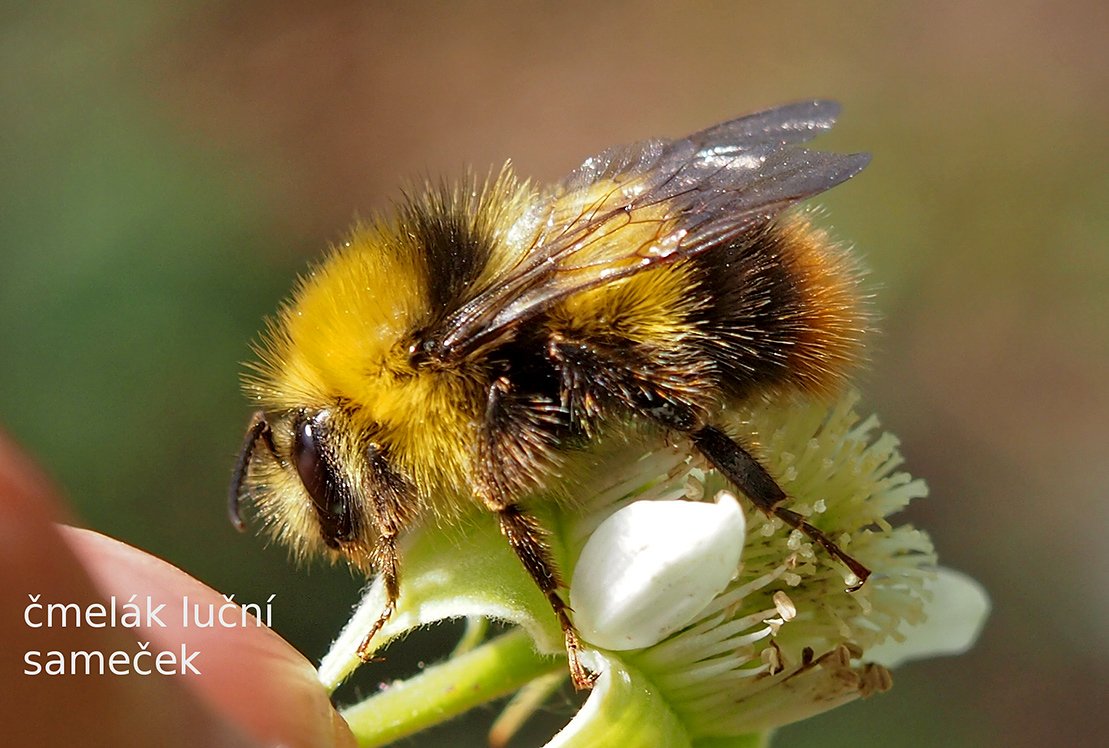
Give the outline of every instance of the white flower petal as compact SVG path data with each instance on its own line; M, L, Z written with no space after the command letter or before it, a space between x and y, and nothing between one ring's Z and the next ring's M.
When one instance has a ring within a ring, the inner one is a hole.
M910 660L942 655L956 655L967 651L976 641L990 609L989 599L983 587L969 576L953 570L940 568L935 577L926 583L925 590L932 595L924 607L925 619L913 626L903 621L896 636L901 640L888 640L867 650L862 659L892 668Z
M724 493L717 503L682 501L638 501L620 510L604 521L586 543L577 564L569 597L576 627L587 642L609 650L627 650L651 646L691 622L728 584L737 572L745 534L745 520L735 497Z

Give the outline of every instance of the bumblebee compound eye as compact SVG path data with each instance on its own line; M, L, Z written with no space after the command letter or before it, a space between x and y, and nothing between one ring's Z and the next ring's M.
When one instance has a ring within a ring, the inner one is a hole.
M295 423L292 453L292 459L296 470L311 499L320 523L322 539L329 548L338 549L342 542L351 540L354 535L352 511L352 499L349 487L340 475L333 455L327 448L326 410L311 417L303 417Z

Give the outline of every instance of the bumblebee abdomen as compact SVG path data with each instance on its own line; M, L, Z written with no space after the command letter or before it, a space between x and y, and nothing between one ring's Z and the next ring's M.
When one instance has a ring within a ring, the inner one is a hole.
M849 254L799 213L789 213L775 220L751 238L707 251L693 259L699 288L705 302L692 311L704 350L714 362L722 389L733 398L745 398L758 391L798 389L820 395L836 388L861 356L861 344L868 320L859 289L859 269Z

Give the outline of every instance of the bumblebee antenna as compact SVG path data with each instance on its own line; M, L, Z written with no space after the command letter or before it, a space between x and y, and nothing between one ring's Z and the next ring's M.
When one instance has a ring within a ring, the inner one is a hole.
M232 525L240 532L245 531L246 527L242 514L241 499L241 492L259 439L263 440L270 453L276 457L276 451L273 443L272 432L263 412L259 410L252 417L245 436L244 441L234 468L228 498L228 515Z

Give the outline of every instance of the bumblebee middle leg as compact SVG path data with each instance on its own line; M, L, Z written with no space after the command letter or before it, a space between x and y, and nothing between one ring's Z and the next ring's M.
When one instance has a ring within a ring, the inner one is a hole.
M558 591L563 585L543 529L537 520L523 509L514 497L522 495L535 480L532 466L549 464L557 420L552 417L553 405L530 395L517 393L507 378L501 377L491 382L486 406L485 427L478 444L479 473L477 480L478 494L486 507L496 513L501 532L528 573L547 598L558 620L564 636L572 681L578 690L590 688L596 677L581 664L579 657L580 643L569 614L570 610Z
M846 566L854 574L858 581L851 589L857 589L862 586L870 575L870 570L854 558L846 553L829 537L808 522L799 514L782 506L787 496L767 470L737 442L720 429L713 426L703 426L688 433L693 445L764 513L778 517L789 526L803 532Z
M558 620L564 636L571 678L576 689L583 690L592 688L597 676L584 667L579 658L580 644L577 633L569 616L570 609L559 593L562 583L548 545L544 537L545 533L535 518L528 514L517 504L500 504L487 501L487 506L496 512L502 533L529 574L547 598Z

